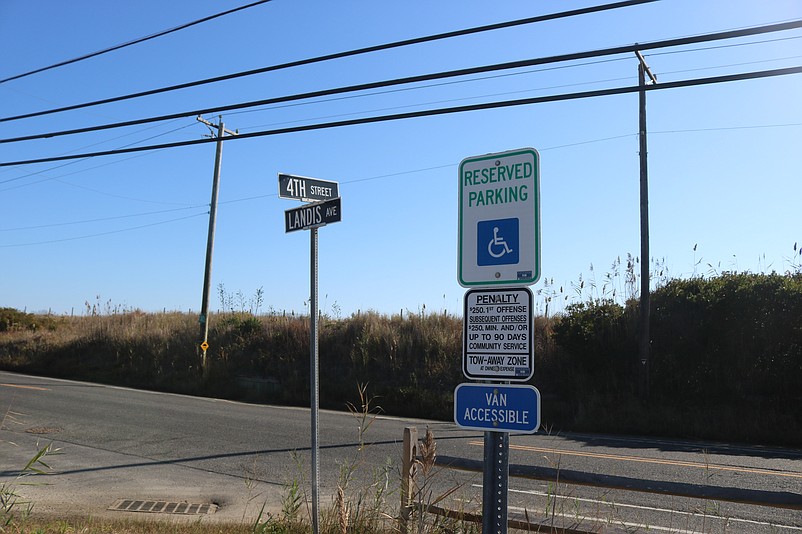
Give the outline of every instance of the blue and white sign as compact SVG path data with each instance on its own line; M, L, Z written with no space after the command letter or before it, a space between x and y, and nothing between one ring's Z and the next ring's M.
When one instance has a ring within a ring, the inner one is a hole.
M477 262L478 266L518 264L519 260L519 220L515 218L481 221L477 224Z
M459 200L458 281L463 287L518 286L535 284L540 276L540 218L539 155L535 149L526 148L506 152L466 158L459 165Z
M506 432L536 433L540 425L540 392L532 385L509 385L475 384L466 383L457 386L454 393L454 420L457 425L463 428L485 431Z

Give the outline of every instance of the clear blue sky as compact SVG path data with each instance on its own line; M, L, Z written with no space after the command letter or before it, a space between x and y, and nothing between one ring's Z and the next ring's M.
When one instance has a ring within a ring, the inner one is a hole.
M525 147L537 148L541 156L542 278L534 291L557 291L578 298L601 295L605 277L614 275L619 297L625 291L624 270L611 267L616 258L639 254L637 94L630 94L366 125L229 142L224 149L212 285L251 298L260 286L266 295L263 309L304 311L309 294L309 232L284 233L283 212L298 203L277 197L277 173L284 172L340 182L344 220L320 230L320 305L327 314L346 316L358 310L460 312L464 290L457 284L457 166L465 157ZM87 301L146 310L199 310L215 146L207 144L152 152L0 169L0 306L81 314ZM795 241L802 244L802 74L648 93L651 254L672 278L717 272L789 270ZM0 85L0 117L40 110L397 40L587 6L597 2L557 1L338 2L277 0L135 46ZM3 124L2 138L136 118L385 79L707 33L802 18L800 1L665 0L655 3L360 56L114 104ZM0 5L0 31L4 40L0 78L86 54L247 3L231 0L79 2L5 0ZM509 77L475 76L465 81L337 100L223 114L226 127L246 132L321 121L637 84L637 61L633 54L511 72ZM659 82L802 65L802 30L645 53ZM0 146L0 162L199 138L209 131L191 117L166 123ZM211 302L213 311L221 305L215 288ZM576 293L580 277L587 282L582 295Z

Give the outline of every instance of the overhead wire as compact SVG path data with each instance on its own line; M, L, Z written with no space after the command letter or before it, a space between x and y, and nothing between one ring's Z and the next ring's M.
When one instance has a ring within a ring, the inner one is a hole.
M691 48L680 50L674 50L662 52L651 52L643 55L646 57L655 57L695 52L739 47L785 41L801 39L802 36L789 36L791 37L786 37L739 43L733 43L721 45L702 47Z
M380 91L370 95L381 94L420 88L462 83L480 80L494 79L502 77L514 76L575 67L626 60L626 58L613 58L568 65L555 66L539 69L533 69L521 72L499 74L466 80L455 80L411 88L393 89L389 91ZM292 121L286 121L279 123L264 124L256 126L239 127L239 131L246 131L250 129L303 122L305 120L319 120L359 114L414 107L415 105L406 105L366 110L350 113L324 116ZM797 59L802 56L788 56L780 58L718 65L693 69L660 72L662 76L673 74L696 71L756 64L782 60ZM534 90L523 90L489 94L477 96L426 102L417 105L429 105L473 99L484 97L495 97L526 92L530 92ZM599 80L577 84L569 84L561 86L540 87L536 90L541 90L614 81L618 81L625 78L613 78L615 79ZM741 46L749 44L759 44L781 40L796 39L801 37L791 37L786 38L756 41L734 45L724 45L724 47L731 46ZM140 143L191 126L186 125L136 142ZM0 181L0 184L43 173L52 169L31 173L5 181ZM24 185L32 185L50 180L54 180L72 186L79 187L74 184L57 180L57 176L33 182ZM230 113L231 115L264 111L263 110L246 110ZM352 98L356 96L348 96L318 101L311 103L327 102L344 98ZM660 52L649 56L670 54L687 51L680 51ZM689 50L694 51L705 50L718 47L702 47ZM286 105L290 106L299 106L312 104L301 102ZM73 161L58 166L54 169L79 162ZM113 139L134 135L134 133L127 133ZM82 148L98 145L108 141L86 145ZM274 106L266 109L272 110L286 106ZM100 194L107 194L90 188L85 188ZM157 127L158 125L146 127L143 131ZM6 191L13 188L7 188L0 191ZM108 165L104 164L95 168ZM132 158L126 158L124 161ZM68 173L72 175L77 173Z
M685 80L660 86L649 86L647 90L665 89L670 88L685 87L710 83L723 83L729 81L734 81L740 79L753 79L762 77L777 76L789 74L797 74L802 72L802 67L792 67L784 69L776 69L772 71L763 71L759 72L692 80ZM2 248L17 246L25 246L29 245L53 243L100 236L144 228L183 220L204 215L204 213L199 213L185 217L119 230L71 238L16 245L0 245ZM543 102L576 98L584 98L596 96L602 96L605 91L612 91L608 94L621 94L627 92L632 92L630 88L618 88L610 90L605 90L604 92L594 91L583 93L573 93L565 95L553 95ZM684 131L707 131L730 130L752 128L758 128L796 126L800 126L799 122L779 125L729 127L702 129L658 131L651 133L676 133ZM149 215L193 208L202 206L191 206L172 210L163 210L141 214L126 215L86 221L75 221L67 223L63 223L60 225L79 224L83 222L97 222L105 220L109 220ZM474 106L463 106L456 108L449 108L438 110L432 110L422 111L420 116L425 116L466 111L472 111ZM517 101L486 103L480 106L488 106L475 109L490 109L496 107L505 107L511 105L524 105L527 103L537 103L528 98ZM408 174L414 172L419 172L453 166L452 164L411 171L406 171L382 176L359 179L343 183L352 183L370 180L402 174ZM547 150L621 138L630 137L637 134L627 134L601 139L544 148L540 150ZM386 120L398 120L404 118L411 118L404 114L400 114L396 116L370 117L356 123L380 122ZM178 144L157 145L146 147L135 147L139 150L156 150L163 147L168 148L172 146L185 146L182 141ZM350 124L333 123L328 124L314 125L309 125L303 130L312 129L320 129L326 127L336 127ZM263 198L269 196L277 196L274 194L242 199L238 199L221 202L223 204L243 201L258 198ZM267 135L275 135L280 132L268 131L270 132L256 132L252 137ZM88 153L87 158L99 155L107 155L116 151L107 151L98 153ZM36 227L18 228L21 229L30 229L57 226L60 224L53 225L41 225ZM24 164L29 162L16 163L13 162L9 163L2 163L0 166L9 166L17 164ZM672 52L654 53L648 55L660 55L672 53L677 53L677 51ZM729 46L741 46L754 43L741 43L734 45L726 45ZM138 141L140 143L159 136L153 136L153 137ZM519 73L514 73L495 76L493 77L514 75ZM66 156L71 159L80 157L80 155ZM714 48L725 48L723 47L700 48L700 50ZM205 140L198 140L201 142L210 142L215 140ZM15 229L0 229L0 231L9 231ZM122 150L118 153L127 153L127 150ZM763 42L772 42L778 40L760 41ZM800 37L793 37L785 39L794 39ZM742 65L740 64L729 65L731 66ZM41 161L32 161L29 163L39 162ZM12 119L0 119L2 121ZM188 144L200 144L196 142ZM510 102L520 102L515 104ZM349 123L352 121L343 121Z
M649 131L649 134L665 134L688 133L710 132L717 131L731 131L756 129L783 128L798 127L802 126L802 122L798 122L794 123L789 123L765 125L755 125L737 126L723 127L701 128L688 129L670 130L661 130Z
M266 3L272 0L257 0L255 2L208 16L165 30L140 38L129 41L97 51L26 72L5 78L0 80L0 84L8 82L78 62L105 54L154 39L230 14Z
M432 101L422 102L400 106L395 106L345 113L303 119L251 126L240 127L239 130L243 132L251 129L301 123L311 120L320 120L359 115L367 113L373 113L432 105L457 102L482 98L506 96L514 94L529 93L539 91L572 87L591 85L608 82L619 81L630 79L630 77L620 77L592 81L551 86L546 86L529 89L502 92L455 98L444 99Z
M413 87L397 88L381 91L375 91L357 95L340 96L331 98L317 99L310 102L295 102L287 104L266 106L230 112L226 116L231 116L327 103L345 100L439 87L497 79L600 64L624 61L630 59L626 57L614 58L525 70L516 72L489 75L462 80L453 80L429 84L417 85ZM353 115L413 107L417 105L429 105L468 100L485 97L495 97L542 90L620 81L630 77L618 77L579 83L540 87L532 89L485 94L469 97L446 99L424 102L402 106L394 106L341 114L321 116L296 120L250 126L240 126L238 130L243 131L265 127L303 122L307 120L320 120ZM660 75L676 74L680 73L757 64L778 61L797 59L802 56L786 56L786 57L747 62L742 62L691 69L672 71L662 71ZM774 40L762 40L738 45L751 44L760 44ZM698 48L690 51L706 50L708 48ZM648 56L661 55L664 53L656 53ZM801 36L790 39L802 38ZM676 52L665 52L668 54Z
M194 209L207 206L199 205L165 210L93 219L11 228L0 228L0 232L7 232L23 230L39 229L106 221L165 213L189 209ZM344 181L343 185L352 184L441 169L457 166L454 164L441 165L392 173ZM41 244L49 244L69 240L75 240L107 235L107 233L101 233L49 241L7 245L0 245L0 248L9 247L31 246ZM637 134L627 134L623 135L585 141L552 147L540 148L540 152L561 148L600 142L626 137L630 137ZM277 192L268 194L252 196L235 199L220 201L218 205L225 205L269 198L278 196ZM152 225L147 225L115 231L114 233L147 227ZM184 220L184 218L179 218L157 224L163 224L176 221Z
M375 91L357 95L340 96L332 98L317 99L310 102L296 102L280 105L273 105L229 112L227 116L246 114L295 107L306 106L358 98L381 95L476 82L538 73L629 60L625 57L614 58L535 69L477 77L463 80L453 80L404 88L396 88L383 91ZM703 68L664 72L660 74L671 74L718 68L731 67L793 59L797 59L802 56L788 56L783 58L719 65ZM614 81L619 81L626 78L615 78L577 84L568 84L561 86L542 87L537 89L551 89L576 85L586 85ZM647 54L647 57L685 52L701 51L720 47L701 47L688 50L662 52ZM733 45L727 45L721 46L742 46L791 39L798 39L802 36L780 39L755 41ZM485 94L481 97L506 95L525 91L513 91L503 93ZM469 98L460 98L423 103L428 104L464 100ZM269 125L239 127L241 131ZM380 111L411 106L399 106L370 111ZM313 118L313 120L338 116L344 116L349 114L330 116ZM286 123L301 122L297 121L288 121Z
M197 205L173 209L84 220L4 229L0 227L0 232L48 228L137 217L207 207L207 205ZM650 134L666 134L754 129L790 127L801 127L802 123L784 123L784 124L750 125L674 130L650 131ZM341 185L346 185L430 171L456 167L454 163L433 166L343 181ZM637 137L637 132L538 148L538 152L543 152L627 138ZM277 197L278 193L265 194L220 201L218 205L225 205ZM106 234L91 234L91 235L68 238L68 240L83 239ZM50 243L44 242L42 243L29 243L0 246L27 246ZM163 224L183 220L181 218L157 224ZM141 227L119 230L124 231L136 229ZM194 216L204 215L203 212ZM57 242L62 240L53 240Z
M295 102L288 104L260 107L227 113L228 116L295 107L305 106L373 96L377 96L440 87L477 82L544 72L608 63L624 61L628 58L621 57L566 65L561 65L544 68L527 70L517 72L497 74L472 78L464 80L453 80L429 84L416 85L412 87L400 88L369 92L357 95L351 95L317 99L310 102ZM485 97L494 95L481 95ZM249 129L245 127L239 129Z
M400 109L470 100L481 98L496 97L547 90L591 85L628 80L631 76L599 79L584 82L547 86L540 86L535 88L492 93L486 93L479 95L422 102L400 106L394 106L322 116L250 126L240 126L239 130L244 132L253 129L300 123L311 120L320 120ZM704 67L671 71L660 71L661 76L691 72L704 71L796 59L802 58L802 55L791 56L746 62L712 65ZM434 87L447 84L462 83L467 81L492 79L501 77L542 72L564 67L552 67L545 69L535 69L518 73L510 73L467 80L461 80L411 88L416 89L420 87ZM341 98L354 98L352 97L338 97L338 98L290 104L286 106L276 106L258 109L233 112L227 115L234 115L270 111L287 107L308 105L323 102L337 101ZM615 58L615 59L582 63L578 65L582 66L615 61L623 61L629 58ZM386 92L403 91L403 88ZM386 93L378 92L366 96Z
M571 17L655 2L660 0L624 0L617 2L503 22L397 41L282 63L240 72L133 93L52 109L6 117L0 117L0 123L79 109L137 98L250 76L349 57L425 43L502 29Z
M136 230L172 223L198 217L204 215L208 215L208 211L178 218L121 229L109 231L88 235L34 242L14 244L6 244L0 245L0 248L9 248L38 245L60 243L116 234Z
M29 177L42 174L81 162L83 160L77 159L51 168L41 170L4 180L0 180L0 185L20 180ZM140 139L132 143L117 147L117 149L122 149L184 129L195 125L197 123L193 122L144 139ZM128 137L144 131L152 129L161 125L153 125L138 131L126 134L110 139L88 145L84 145L81 149L92 147L125 137ZM13 187L0 189L1 192L57 179L59 177L49 177L43 179ZM59 176L63 177L115 163L113 162L86 169L74 172ZM132 158L126 158L124 161Z
M79 134L163 121L186 117L216 113L271 104L301 100L422 82L539 65L564 62L613 55L693 44L788 30L802 27L802 20L796 20L791 22L762 26L741 30L719 32L698 36L640 43L581 52L494 64L412 76L294 94L260 100L192 110L163 115L73 129L41 133L0 139L0 144L11 143Z
M122 134L115 137L104 139L104 140L74 148L73 151L78 150L82 150L103 144L109 143L113 141L132 136L142 132L165 126L162 124L154 124L138 130ZM9 180L0 181L0 185L9 181L13 181L30 176L47 172L50 170L54 170L78 162L74 162L57 166L50 169L46 169L38 171ZM10 169L7 169L2 172L6 172ZM170 122L175 122L180 119L175 120Z
M27 226L7 228L0 228L0 232L8 232L30 230L34 230L59 227L70 226L100 222L106 222L116 220L154 215L201 208L208 209L208 204L204 205L189 206L185 207L131 214L121 215L73 221L61 222Z
M634 93L640 90L639 85L543 96L433 109L355 119L312 124L247 133L224 138L227 142L240 141L253 138L366 124L484 110L580 99ZM644 88L648 91L663 90L781 76L802 73L802 66L784 68L685 80L648 85ZM129 148L80 154L1 162L0 167L24 165L121 154L150 150L157 150L203 144L218 141L213 138L209 138Z
M661 71L660 74L662 76L687 73L691 72L706 71L717 69L736 67L740 67L748 65L753 65L781 61L794 60L802 58L802 55L796 55L792 56L788 56L784 57L759 60L726 64L713 65L689 69L684 69L669 71Z
M108 197L121 199L150 204L167 205L173 205L186 206L185 203L162 201L134 197L126 195L120 195L74 183L65 181L55 177L52 181L54 181L66 185L73 188L82 189L100 195ZM122 161L126 161L145 154L140 154L124 160Z
M537 21L547 20L559 16L564 16L575 15L608 9L650 2L656 0L633 0L631 1L619 2L615 4L603 6L597 6L587 9L577 10L559 15L546 16L533 18L526 21L519 21L504 24L488 26L473 29L463 33L466 34L471 32L486 31L498 28ZM16 79L46 70L91 57L123 47L121 46L112 48L94 54L81 57L67 62L63 62L57 65L53 65L48 67L20 75L0 81L0 83L12 79ZM108 232L100 234L94 234L90 236L83 236L79 238L74 238L63 240L49 240L51 241L36 243L40 244L64 241L75 239L81 239L89 237L94 237L100 235L107 235L110 233L116 233L117 231L113 232ZM424 42L428 40L432 40L438 38L445 38L449 36L448 34L442 34L438 36L432 36L418 40L418 42ZM396 43L395 46L399 46L408 44L412 44L412 40L405 43ZM135 229L153 225L145 225L131 229ZM361 54L368 50L356 51ZM136 43L132 42L122 46L130 46L128 45ZM166 221L164 222L155 224L163 224L170 221ZM354 53L353 51L346 54L350 55ZM137 42L141 42L146 39L135 41ZM142 142L148 139L137 141ZM263 2L258 2L253 5ZM176 220L182 220L183 218ZM121 231L127 231L127 229Z
M649 134L667 134L701 132L775 128L794 127L801 127L802 123L785 123L783 124L751 125L724 127L701 128L691 129L649 131ZM342 181L341 185L345 185L424 172L446 168L457 167L456 163L445 164L373 176ZM627 138L633 138L638 136L638 132L623 134L551 146L539 147L537 152L543 152L592 144ZM269 194L246 197L221 201L220 204L236 203L278 196L278 192Z
M741 126L675 130L650 131L649 134L667 134L693 132L726 131L731 130L794 127L802 126L802 123L787 123L785 124L755 125ZM342 181L340 185L346 185L424 172L457 167L456 162L434 166L360 178ZM638 136L637 132L617 135L538 148L538 152L543 152L592 144L627 138L634 138ZM278 193L266 194L219 201L219 205L238 203L266 198L277 197Z

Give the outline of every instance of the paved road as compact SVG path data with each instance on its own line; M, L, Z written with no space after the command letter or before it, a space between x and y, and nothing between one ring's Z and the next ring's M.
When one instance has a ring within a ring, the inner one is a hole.
M39 448L51 442L62 452L48 460L55 474L43 479L48 485L22 486L18 490L33 501L39 514L141 517L145 514L108 510L125 499L218 504L217 512L203 518L208 521L251 521L264 503L277 513L292 480L309 480L310 415L308 409L253 405L12 374L0 372L0 483L9 482ZM510 470L523 476L510 479L510 517L527 512L530 518L576 528L660 532L802 532L802 450L641 438L575 434L516 436L511 437ZM452 509L479 510L482 474L468 470L483 458L482 433L461 430L449 423L382 417L375 418L364 436L367 446L360 449L359 419L350 413L320 412L321 482L322 506L329 504L339 476L351 464L357 465L351 491L369 491L386 480L391 490L397 490L403 428L414 425L422 435L428 425L436 437L439 462L461 469L439 468L434 480L435 495L454 485L460 487L444 504ZM771 501L786 508L758 506L743 501Z

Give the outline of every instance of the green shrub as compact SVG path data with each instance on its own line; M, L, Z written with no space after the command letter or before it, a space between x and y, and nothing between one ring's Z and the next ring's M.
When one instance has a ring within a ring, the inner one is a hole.
M0 332L7 332L15 330L21 330L36 331L42 328L53 331L56 327L56 321L50 316L42 316L28 313L12 308L5 307L0 309Z
M637 395L638 302L632 300L624 307L610 301L593 301L569 306L553 327L558 357L563 359L557 379L559 394L572 408L573 425L595 430L664 433L670 425L674 435L748 440L773 439L767 429L766 420L797 420L801 423L785 427L783 439L791 443L802 443L802 274L725 273L710 279L671 280L651 294L651 346L650 395L648 405L637 407L644 400Z
M569 359L572 374L577 381L575 391L584 390L611 393L621 391L629 391L634 380L635 365L637 352L636 335L636 315L632 307L625 308L610 300L598 300L585 303L572 304L567 307L566 313L557 320L554 326L555 341L564 357Z
M725 273L712 279L672 280L652 296L653 383L665 396L680 390L689 400L706 402L761 398L798 402L802 393L802 275L754 274Z

